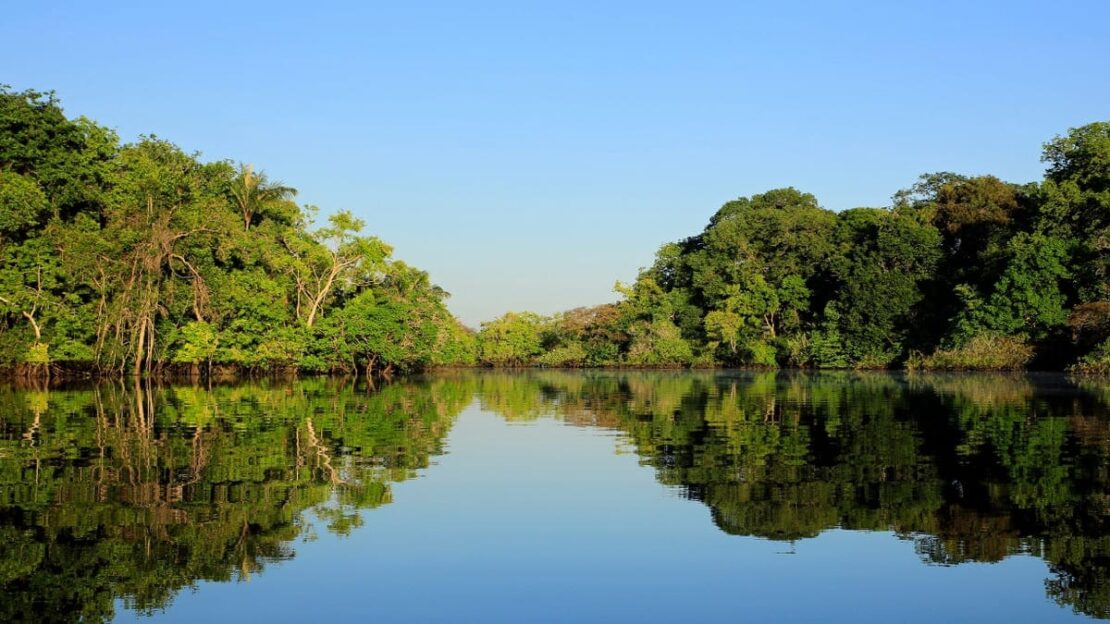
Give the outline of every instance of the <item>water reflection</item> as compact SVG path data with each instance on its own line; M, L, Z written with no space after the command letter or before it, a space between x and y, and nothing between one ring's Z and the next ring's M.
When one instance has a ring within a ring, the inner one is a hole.
M1110 617L1110 389L1096 382L1017 376L898 376L874 374L465 372L368 388L335 380L316 379L207 388L100 385L76 390L0 388L0 620L61 619L110 620L117 597L140 612L164 607L180 589L204 580L244 579L289 556L313 535L304 511L326 518L327 530L342 534L358 529L364 510L392 502L390 484L412 477L439 453L457 414L472 401L512 422L554 417L574 425L618 430L660 482L709 507L716 526L726 533L792 541L813 537L830 528L892 530L914 544L924 563L994 562L1016 553L1030 553L1048 562L1047 596L1083 614Z

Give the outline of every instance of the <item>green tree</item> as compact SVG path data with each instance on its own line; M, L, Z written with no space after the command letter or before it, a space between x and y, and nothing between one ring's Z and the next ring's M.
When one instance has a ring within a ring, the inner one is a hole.
M395 343L380 349L413 349L404 359L406 366L474 362L474 338L442 305L447 294L430 283L428 275L389 258L390 248L374 237L361 234L363 223L345 211L331 215L325 228L311 229L313 209L295 205L293 188L271 182L249 165L202 161L165 140L149 137L122 147L114 134L85 119L68 120L52 94L0 90L0 367L48 363L67 372L163 373L202 362L211 370L305 367L314 371L347 370L351 361L343 352L318 348L326 336L317 336L319 321L365 293L380 309L395 308L408 315Z
M1066 309L1067 297L1063 290L1062 282L1070 277L1068 247L1063 241L1040 234L1017 234L1007 245L1007 267L989 295L981 304L968 290L969 301L964 313L955 320L956 343L984 331L1035 339L1043 339L1049 331L1063 327L1069 318Z
M905 356L910 339L921 318L919 307L925 299L925 286L932 279L942 258L941 237L933 226L920 223L899 212L880 209L857 208L839 213L837 232L838 252L829 258L827 288L837 315L835 320L837 335L846 356L854 364L871 367L888 366Z
M1048 235L1077 242L1073 265L1077 290L1083 302L1110 300L1110 122L1098 122L1075 128L1045 144L1042 160L1048 164L1045 180L1039 188L1039 212L1038 230Z
M527 312L519 313L509 312L495 320L484 323L478 335L478 342L480 358L483 362L497 366L516 366L529 364L542 352L542 337L544 321L539 315Z
M329 226L321 228L310 235L300 234L291 236L283 241L291 253L288 269L295 283L297 317L303 319L306 326L311 327L334 294L338 285L348 289L355 285L369 285L379 274L393 249L375 237L358 236L364 226L363 221L344 211L328 216Z
M239 173L231 184L230 191L242 215L244 231L248 231L253 221L260 216L281 215L288 221L293 220L287 215L296 214L298 210L291 200L297 193L296 189L277 183L270 182L264 172L255 172L251 164L240 165Z

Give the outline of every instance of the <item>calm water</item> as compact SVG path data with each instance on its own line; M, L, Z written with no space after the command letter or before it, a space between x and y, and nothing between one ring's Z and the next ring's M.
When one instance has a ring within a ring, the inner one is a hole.
M67 390L0 389L0 621L361 621L1058 621L1110 616L1110 384L1045 377L826 374L473 372L436 375L377 388L323 379L216 387L137 387L111 384Z

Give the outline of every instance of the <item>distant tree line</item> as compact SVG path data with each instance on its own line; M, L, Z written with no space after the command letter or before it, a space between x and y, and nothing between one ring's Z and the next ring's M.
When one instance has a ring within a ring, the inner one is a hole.
M111 131L84 118L67 119L53 94L0 88L0 366L21 375L43 376L55 370L145 374L287 369L323 372L366 372L474 363L475 336L449 313L443 302L448 294L432 284L427 274L391 257L390 246L361 232L365 224L348 212L336 212L322 225L314 224L315 208L295 204L296 190L273 181L249 165L204 161L153 135L126 145Z
M1059 369L1110 374L1110 122L1078 127L1044 145L1045 178L1038 183L1011 184L989 175L972 177L949 173L926 174L911 188L895 194L891 207L824 210L814 196L789 187L731 201L719 209L700 234L662 246L652 267L642 270L633 284L617 284L620 302L546 317L513 312L484 325L479 335L479 360L493 365L600 366L724 366L844 368Z

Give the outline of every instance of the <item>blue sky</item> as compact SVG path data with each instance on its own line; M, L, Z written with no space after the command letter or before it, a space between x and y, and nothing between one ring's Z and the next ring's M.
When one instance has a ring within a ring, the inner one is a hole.
M716 208L729 199L789 184L812 193L829 209L882 204L925 171L992 173L1019 183L1041 176L1040 144L1067 128L1110 117L1110 2L933 2L924 3L679 2L331 3L20 3L4 7L0 25L0 84L57 91L70 115L85 115L117 130L126 141L151 132L210 158L252 162L323 210L351 209L405 261L430 271L433 280L454 294L450 307L472 326L508 310L553 311L612 300L614 280L631 280L660 244L698 232Z

